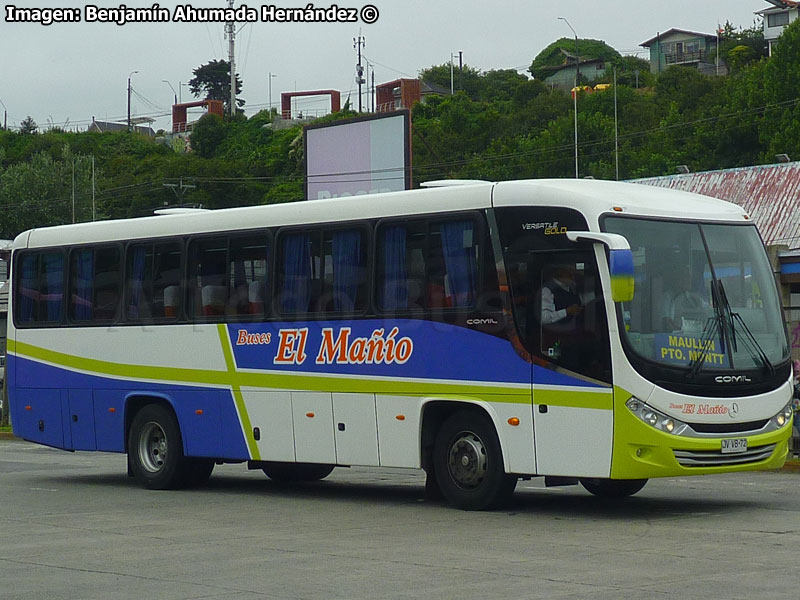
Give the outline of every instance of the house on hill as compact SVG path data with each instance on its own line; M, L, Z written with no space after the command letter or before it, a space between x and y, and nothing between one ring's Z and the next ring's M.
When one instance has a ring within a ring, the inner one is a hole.
M575 54L561 49L564 56L564 63L560 65L542 67L540 71L545 72L544 83L553 88L568 91L574 87L576 76L576 61ZM607 62L601 58L582 58L578 55L577 68L583 82L592 82L606 75Z
M674 65L694 68L707 75L727 75L727 68L723 61L719 60L717 55L718 39L717 35L673 28L639 44L650 50L650 58L651 72L657 74Z
M127 123L97 121L92 116L92 122L86 131L103 133L106 132L118 132L127 131L128 128ZM141 125L140 123L152 123L153 119L142 117L140 118L131 119L132 126L131 128L134 132L151 137L155 137L156 133L150 126Z
M773 48L786 26L797 18L800 11L800 2L789 0L765 0L772 6L756 12L762 19L763 33L769 49L769 56L771 56Z

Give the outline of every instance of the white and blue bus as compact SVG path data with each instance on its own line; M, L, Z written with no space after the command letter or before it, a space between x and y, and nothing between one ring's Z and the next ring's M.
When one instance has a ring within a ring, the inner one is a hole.
M281 481L322 479L336 467L371 466L425 469L431 489L465 510L492 507L510 496L518 479L544 475L547 485L581 484L595 495L620 497L634 494L651 478L778 468L786 459L791 428L790 351L774 276L756 227L739 206L706 197L633 184L580 180L541 180L440 186L373 196L166 215L29 230L16 238L13 248L7 374L13 428L18 437L60 449L127 453L129 473L150 489L194 486L207 480L215 464L243 463Z

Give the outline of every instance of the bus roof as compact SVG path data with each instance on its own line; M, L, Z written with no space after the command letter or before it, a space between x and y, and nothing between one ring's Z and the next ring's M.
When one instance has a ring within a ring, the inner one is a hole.
M150 238L228 231L242 231L267 227L352 221L365 219L409 216L419 214L485 209L494 206L560 206L573 208L584 213L592 229L596 228L600 215L609 213L654 217L743 222L746 218L744 211L734 204L708 197L679 191L637 184L592 180L543 179L518 181L475 183L372 195L215 210L117 220L92 222L35 229L20 234L14 241L14 248L58 246L89 242L100 243L127 239Z

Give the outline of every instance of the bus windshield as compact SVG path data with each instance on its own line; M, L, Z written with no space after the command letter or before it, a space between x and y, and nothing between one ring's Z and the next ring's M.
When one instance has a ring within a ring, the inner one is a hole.
M789 351L773 274L755 226L673 222L609 216L604 223L606 231L621 234L628 239L634 256L635 296L632 301L623 303L618 313L626 351L662 365L684 369L688 373L708 370L721 371L764 368L772 370L773 366L788 359Z

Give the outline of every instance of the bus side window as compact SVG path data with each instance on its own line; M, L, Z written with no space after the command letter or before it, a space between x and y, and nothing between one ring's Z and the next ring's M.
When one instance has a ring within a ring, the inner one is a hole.
M222 238L192 240L189 245L189 282L188 297L190 314L195 317L219 317L224 315L228 296L227 279L227 252L228 240Z
M477 301L479 281L479 246L477 239L475 222L471 219L462 217L457 219L434 222L420 220L402 223L387 223L380 226L378 232L377 296L379 309L386 312L422 309L473 308Z
M153 243L128 246L126 262L126 287L125 314L128 321L141 322L148 322L152 320L171 319L177 318L180 312L180 292L182 247L179 242Z
M256 237L235 237L231 239L228 270L229 274L229 286L230 292L227 303L226 314L240 316L263 316L266 310L267 288L268 243L265 235Z
M345 314L361 311L366 305L368 273L367 268L367 241L364 229L322 229L309 232L288 231L280 236L278 302L280 313L288 314L316 313Z
M116 319L120 299L121 281L120 250L116 247L101 248L87 247L74 249L70 255L70 301L69 316L72 321L81 322L110 322Z
M16 300L18 308L16 310L17 320L21 323L41 324L48 323L59 323L63 320L64 312L64 255L59 252L37 252L23 254L20 260L21 272L19 291Z

